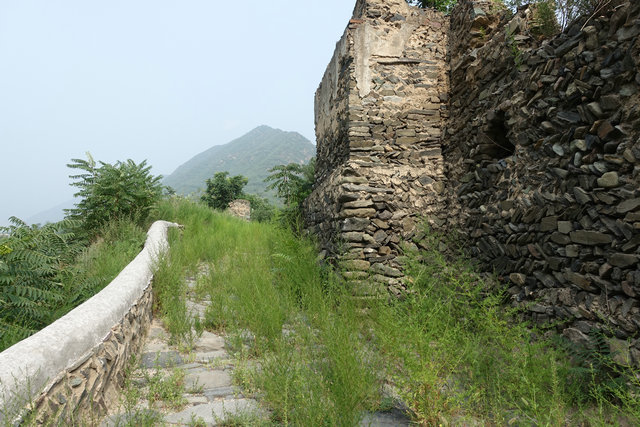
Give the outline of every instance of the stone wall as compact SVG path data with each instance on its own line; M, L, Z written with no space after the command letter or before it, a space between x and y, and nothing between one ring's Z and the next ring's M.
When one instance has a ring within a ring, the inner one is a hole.
M473 257L502 278L515 303L527 308L531 318L541 324L559 320L562 333L576 341L586 341L593 327L606 330L616 348L632 348L621 353L639 363L640 294L640 72L640 3L624 2L603 15L581 20L550 41L536 37L536 9L523 7L514 17L490 1L461 0L449 17L409 7L402 1L360 0L354 14L316 96L316 118L318 141L318 183L306 206L308 223L329 253L341 254L349 279L373 276L396 291L401 285L400 244L414 237L416 223L422 218L444 232L458 231ZM326 153L340 154L325 161Z
M509 21L489 16L488 21L503 22L486 41L479 33L467 52L456 52L452 65L451 118L447 127L445 158L453 208L461 213L456 218L473 256L504 279L515 302L525 307L538 324L561 320L564 334L576 341L587 341L591 329L602 328L609 334L623 340L630 339L636 364L640 361L638 334L640 326L640 271L637 266L640 259L640 41L640 4L625 3L604 16L574 23L564 33L546 42L534 38L535 10L524 9ZM453 21L467 19L470 10L491 15L487 6L464 2L451 17ZM469 35L465 28L453 25L451 49L461 51L463 38L467 44ZM627 345L620 341L613 345L619 349Z
M229 203L229 206L227 210L231 215L244 219L248 221L251 220L251 205L250 201L243 199L238 199Z
M144 249L107 287L86 302L44 329L0 353L0 423L9 425L32 416L37 425L74 425L97 419L117 397L116 390L122 385L124 370L132 355L138 351L145 331L150 323L152 312L152 266L158 255L167 249L167 229L175 224L157 220L150 229Z
M448 20L439 13L411 7L403 0L357 1L353 18L338 45L316 95L317 169L315 190L306 202L307 222L329 252L343 254L341 259L346 269L345 275L356 284L371 274L377 283L396 291L402 287L402 273L396 258L400 251L400 242L411 238L422 215L437 208L442 191L443 165L440 144L443 126L448 114L447 106L448 78L446 56ZM362 293L372 293L379 289L361 288Z

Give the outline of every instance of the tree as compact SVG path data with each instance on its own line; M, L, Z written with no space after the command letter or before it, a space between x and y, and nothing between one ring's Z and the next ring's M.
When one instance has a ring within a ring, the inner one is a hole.
M429 7L445 12L450 11L457 2L459 0L406 0L410 5L419 6L423 8L427 8Z
M87 159L72 159L72 163L68 164L69 168L83 172L69 177L76 181L70 184L81 189L74 195L80 199L75 208L67 210L68 217L80 221L84 230L92 237L107 221L127 218L140 222L146 220L152 208L162 196L161 176L154 176L150 174L151 166L147 166L146 160L139 164L130 159L124 162L119 161L113 165L103 162L96 163L88 152Z
M565 28L578 17L586 15L598 14L604 12L620 3L620 0L555 0L557 7L557 13L560 25L563 30Z
M276 190L277 196L284 200L285 206L283 213L285 221L293 225L299 222L302 212L302 204L311 192L313 187L315 170L315 158L311 158L308 164L291 163L286 165L278 165L269 170L270 174L265 180L265 182L271 182L267 188Z
M206 180L207 189L200 199L210 207L220 210L225 210L228 206L230 202L239 198L243 195L243 188L248 183L248 179L244 176L238 175L229 178L229 172L216 172L213 178Z
M524 5L537 3L542 5L542 9L538 12L542 15L537 17L542 25L542 31L543 35L548 36L554 33L559 29L564 29L572 22L580 16L596 14L605 12L610 8L615 6L620 3L620 0L502 0L505 5L514 11L518 8ZM559 27L556 30L555 26Z
M283 199L286 205L299 204L310 194L314 180L315 166L315 158L312 158L308 164L290 163L286 165L278 165L269 170L270 174L264 181L272 183L268 185L267 189L275 189L278 196Z
M244 194L243 197L249 201L251 206L251 221L263 222L270 221L273 217L275 212L275 208L266 198L253 194Z

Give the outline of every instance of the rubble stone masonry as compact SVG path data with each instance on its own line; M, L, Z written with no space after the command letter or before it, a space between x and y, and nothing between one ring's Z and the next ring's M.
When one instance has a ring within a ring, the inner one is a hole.
M408 6L404 0L359 0L316 95L316 126L318 149L316 189L306 203L307 222L329 254L337 256L358 293L376 293L383 287L397 293L402 289L401 244L414 240L423 219L440 231L459 233L475 260L500 276L514 303L526 307L529 317L540 324L559 321L561 331L571 340L586 342L593 328L605 331L621 359L640 364L640 66L640 2L622 2L602 16L580 19L550 41L536 37L536 9L525 7L512 16L489 1L462 0L449 16ZM362 286L360 280L372 277L379 286Z
M400 242L411 239L421 216L433 213L443 202L444 166L441 147L443 128L448 116L449 73L446 60L448 19L440 13L411 7L403 0L385 1L360 1L345 33L340 41L316 95L317 163L317 187L306 203L308 224L330 253L340 252L346 276L356 285L371 274L376 282L394 291L400 291L402 273L396 258L400 253ZM378 291L364 286L359 292L368 293Z

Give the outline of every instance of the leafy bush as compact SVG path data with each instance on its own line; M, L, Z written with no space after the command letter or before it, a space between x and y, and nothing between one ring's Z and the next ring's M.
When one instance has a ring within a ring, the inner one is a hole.
M285 223L295 226L301 222L302 212L302 203L309 195L313 188L315 169L315 158L311 158L308 164L302 164L292 163L285 165L278 165L269 170L270 174L264 181L272 183L266 189L275 189L277 196L284 200L285 206L282 212L282 217Z
M69 218L79 220L82 224L82 229L92 238L100 227L110 220L131 219L141 223L146 220L151 210L160 199L162 195L161 176L154 176L150 174L151 166L147 166L146 160L139 164L129 159L124 162L119 161L113 165L99 161L99 167L88 152L88 160L72 159L72 163L66 165L72 169L80 169L82 173L69 177L75 180L71 185L81 189L74 195L81 199L74 208L66 211Z
M73 221L67 220L41 227L36 225L30 226L18 218L12 217L10 221L12 225L0 228L0 233L5 233L9 236L0 240L0 350L26 337L50 323L54 308L65 300L59 277L59 270L73 259L81 247L75 242L73 233L69 231L77 224Z
M206 181L207 187L204 194L201 198L209 207L220 210L224 210L228 207L229 203L241 197L244 186L249 182L245 176L237 175L229 178L229 172L216 172L214 177Z
M263 222L270 221L274 217L275 211L275 207L265 198L252 194L245 194L243 197L250 202L251 208L251 220L254 221Z
M84 245L85 241L77 239L72 231L78 227L77 221L67 220L43 226L30 226L16 218L11 218L12 226L0 228L0 234L6 234L0 241L0 351L31 335L60 317L98 292L114 278L139 250L146 236L144 230L129 221L108 222L99 232L100 237L88 249Z

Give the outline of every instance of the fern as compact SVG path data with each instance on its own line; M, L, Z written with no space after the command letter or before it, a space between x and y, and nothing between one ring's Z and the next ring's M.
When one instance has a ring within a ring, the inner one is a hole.
M14 342L27 336L45 326L52 320L52 314L65 298L59 278L60 272L65 265L73 260L81 247L70 230L77 226L77 221L66 220L40 227L36 225L30 226L18 218L12 216L9 227L1 227L0 232L8 235L0 240L0 313L0 350Z

